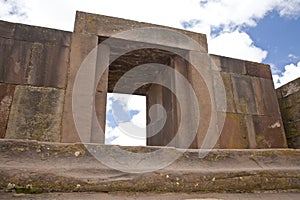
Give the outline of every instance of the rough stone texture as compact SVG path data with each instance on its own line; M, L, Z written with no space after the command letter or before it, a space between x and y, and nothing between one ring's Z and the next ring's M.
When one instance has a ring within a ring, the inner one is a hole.
M64 108L62 126L62 131L61 142L80 142L81 140L78 134L74 123L72 105L72 95L73 87L77 72L80 66L83 61L93 48L97 47L98 41L98 37L93 35L82 35L73 33L72 37L72 41L70 53L70 67L67 82L67 86L65 96ZM90 123L85 125L89 131L87 134L87 141L91 142L90 141L92 125L92 115L91 111L83 113L84 117L90 119ZM95 68L91 71L90 76L85 78L86 80L90 82L93 87L95 78L96 65L95 63ZM89 99L88 103L92 106L94 103L94 99ZM85 91L81 91L84 93ZM94 88L87 88L90 89Z
M112 192L117 191L132 192L235 192L280 191L285 190L300 191L300 151L291 149L255 150L212 150L205 158L199 158L199 150L189 150L168 166L155 172L143 173L127 173L106 167L91 155L82 144L61 144L45 143L28 141L2 140L0 144L0 189L7 190L9 183L16 185L12 188L19 191L38 192ZM96 152L104 152L108 155L115 155L117 146L94 145L90 143L89 148ZM124 150L137 153L143 153L158 150L154 147L120 147ZM170 148L162 148L163 154L161 159L168 158L181 151L180 149ZM130 155L127 161L131 161ZM140 164L144 164L142 160Z
M248 77L242 76L238 76L234 75L233 77L232 75L232 81L233 85L235 102L237 110L238 113L251 114L257 114L257 107L253 88L252 83L252 79Z
M125 200L158 200L156 199L171 200L177 199L184 200L235 200L283 200L281 199L290 200L299 200L300 193L291 191L292 192L283 191L279 192L263 193L208 193L197 192L193 193L180 192L172 193L150 192L112 192L106 193L98 192L83 192L61 193L62 192L54 193L28 194L17 194L9 192L0 192L0 199L6 200L15 198L25 200L33 200L37 199L50 200L56 199L57 200L80 200L84 199L95 200L104 199Z
M2 84L0 82L0 138L4 138L5 136L8 119L11 105L13 98L15 87L14 85Z
M81 12L76 12L76 18L75 23L74 32L82 34L91 34L100 36L109 37L117 33L130 30L137 28L149 27L166 28L162 26L146 23L129 20L118 18ZM174 38L170 35L170 37L166 38L162 38L161 40L157 40L157 36L159 37L159 33L158 35L153 34L154 36L148 35L147 41L153 40L149 43L153 43L185 49L193 46L188 40L184 41L179 41ZM208 49L206 35L192 32L180 29L177 29L169 27L167 28L188 36L195 40L203 48L202 50L207 53ZM135 39L139 42L145 38L139 38L138 35Z
M113 92L127 93L136 85L142 82L150 82L157 80L167 81L179 96L175 96L171 91L163 87L151 84L146 84L134 91L134 94L146 95L148 112L151 105L158 103L165 107L168 118L165 124L158 134L148 139L148 145L166 145L173 139L172 146L183 147L188 140L193 139L190 148L207 148L202 145L218 141L218 130L222 133L218 143L214 148L252 148L285 147L285 140L283 134L282 123L269 66L262 64L220 56L207 54L207 43L205 35L177 29L171 28L174 32L166 35L157 32L153 29L153 34L145 34L141 32L128 41L121 37L114 38L110 44L105 43L106 39L116 33L144 27L155 27L166 28L161 26L89 13L77 12L74 33L0 21L0 83L19 85L15 101L26 100L28 105L14 103L11 115L8 137L12 138L27 133L29 139L33 139L32 134L39 129L38 120L41 113L49 110L38 110L39 104L35 104L30 115L29 102L35 92L23 89L28 85L41 87L42 93L53 88L59 88L64 90L57 90L60 99L56 99L54 109L63 109L62 120L58 114L52 123L50 118L43 123L55 124L55 141L68 142L91 142L104 143L104 135L100 133L97 123L105 130L106 92ZM147 63L157 63L170 66L186 78L193 88L198 99L200 118L196 120L196 105L192 105L191 99L185 87L179 83L180 79L175 73L166 75L164 69L152 70L148 68L142 72L134 74L135 81L130 77L126 77L123 85L116 91L114 87L118 80L134 67ZM90 64L94 65L85 75L81 88L77 97L72 99L74 82L80 66L88 54L99 42L107 50L102 54L96 53ZM6 104L5 111L1 116L2 138L7 127L6 123L10 104ZM98 71L97 66L101 63L107 64L112 62L99 81L95 75ZM80 117L77 128L83 129L79 133L84 133L80 139L74 123L73 114ZM86 103L80 108L78 113L74 112L72 104L77 101ZM271 138L268 127L276 122L280 123L280 128L276 128ZM23 124L21 118L30 116L34 119L31 129L28 123ZM195 40L196 44L189 42L186 37L181 40L176 39L179 32ZM286 126L293 130L297 129L298 124L288 122ZM218 93L226 96L227 105L218 99ZM199 122L196 138L192 138L192 131ZM185 59L189 59L196 66L191 66ZM184 130L176 136L179 126ZM147 130L150 136L153 131L150 126ZM293 102L287 101L283 105L293 105ZM118 58L119 52L128 52ZM161 113L153 112L154 116L159 117ZM221 127L221 120L225 120L225 126ZM297 108L288 111L292 113L297 112ZM282 92L281 97L285 96L289 92ZM177 97L184 99L180 104ZM21 127L27 131L20 132ZM194 67L201 69L199 73ZM42 137L34 139L46 140ZM146 122L150 123L149 116ZM17 110L21 115L15 114ZM21 87L23 92L20 97ZM211 123L212 118L216 123ZM209 140L205 135L210 135ZM181 112L186 110L188 114ZM224 116L220 117L221 112ZM92 95L95 90L96 94Z
M249 147L248 141L247 128L245 122L244 116L240 114L226 113L219 113L220 117L225 117L225 123L220 136L218 144L219 144L219 148L240 149L248 149Z
M18 24L13 24L1 21L1 25L3 26L0 31L0 54L1 52L0 69L1 73L0 78L1 82L16 84L28 84L38 86L65 88L66 82L66 76L69 59L70 33L62 31L24 25Z
M12 23L0 20L0 36L4 38L14 39L15 40L31 42L35 43L52 44L57 44L63 46L69 46L70 44L70 32L63 31L61 30L49 29L49 28L33 26L15 23Z
M272 80L272 75L271 70L269 65L258 63L253 62L245 61L245 68L246 66L247 75L252 76L260 77L263 78Z
M246 74L245 61L243 60L236 59L220 56L214 55L210 55L214 63L217 70L229 73L234 73L243 75Z
M230 74L221 72L220 74L222 78L225 89L226 94L227 108L226 110L222 110L219 108L218 107L218 111L228 112L235 113L237 112L236 107L236 106L233 94L233 87L231 78Z
M300 79L297 79L277 89L277 95L279 103L283 121L287 140L288 146L291 148L300 148Z
M276 117L281 117L278 101L276 96L276 92L274 89L273 81L269 79L259 78L252 78L252 82L254 90L257 106L259 115L264 115Z
M44 88L25 86L17 86L15 90L14 98L9 118L7 130L5 138L15 138L36 140L45 141L60 142L60 132L62 111L63 99L63 90L56 89L52 88Z
M283 125L280 118L265 116L253 116L253 122L256 135L256 139L257 147L260 148L278 148L287 147L286 141L283 129Z

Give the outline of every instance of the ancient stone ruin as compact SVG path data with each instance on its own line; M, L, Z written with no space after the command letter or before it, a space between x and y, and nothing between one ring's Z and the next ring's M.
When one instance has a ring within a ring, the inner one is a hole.
M1 138L29 139L42 141L63 142L79 142L80 140L74 125L72 113L72 91L77 70L89 52L103 40L119 32L142 27L159 27L155 25L127 20L78 12L73 33L68 32L1 21L1 66L1 115L0 134ZM110 64L109 69L102 76L97 88L96 99L96 109L101 127L105 128L105 109L107 92L112 92L115 84L125 72L136 66L147 63L159 63L168 65L183 74L191 84L199 100L199 108L203 117L200 118L200 127L190 148L200 148L209 125L208 117L213 114L221 118L225 118L224 126L215 148L239 148L243 149L254 148L278 148L287 147L283 125L275 90L273 86L271 72L268 65L214 55L209 55L215 64L216 69L210 69L208 76L213 77L214 72L220 72L226 91L227 109L218 108L211 113L211 100L208 92L210 85L186 62L176 54L167 51L156 49L149 49L128 53ZM164 127L158 134L147 138L147 145L162 146L168 144L178 129L179 115L176 100L170 91L162 86L149 84L136 90L135 94L145 95L147 99L147 107L159 103L167 109L167 120ZM181 30L173 29L190 37L200 44L207 53L207 43L205 35ZM167 43L159 45L185 52L191 57L196 53L185 49L184 44ZM93 127L90 127L90 142L104 143L104 136L93 136ZM105 56L101 55L103 61L108 62L109 56L120 47L116 41L115 46L110 47L110 52ZM180 148L180 141L190 133L186 125L186 135L182 135L174 145ZM198 60L200 66L204 68L209 60ZM117 92L126 93L127 88L125 87ZM192 121L192 115L183 117ZM140 74L141 80L149 75ZM87 114L87 118L93 118L92 113ZM188 98L185 103L189 105ZM158 77L161 72L156 72Z
M300 86L299 79L284 86L275 91L269 65L215 55L209 55L206 36L202 34L140 22L81 12L77 12L73 33L64 31L0 21L0 173L0 187L8 191L20 189L30 190L34 188L43 191L106 191L202 192L249 192L271 190L300 190L299 165L300 151L292 148L300 148L300 108ZM146 96L147 118L148 125L162 114L152 106L159 104L165 108L166 121L156 134L155 127L147 126L147 147L119 147L131 153L118 157L124 165L132 163L137 170L155 163L141 159L137 161L130 157L136 153L160 152L158 160L162 162L173 157L178 158L155 171L146 169L146 173L136 174L128 169L110 168L98 162L92 154L94 152L110 156L116 152L116 146L103 145L105 136L95 124L99 123L100 128L105 129L107 94L111 92L142 95ZM142 34L132 38L116 37L119 33L151 27L155 31L146 37ZM89 67L81 83L86 84L86 88L78 91L77 79L85 62ZM163 68L153 68L147 63L155 63L167 66L174 71L168 74ZM96 76L99 70L98 65L110 66L102 74L100 81ZM127 76L135 68L141 65L147 66L142 72ZM191 45L188 40L176 40L177 34L193 39L195 46ZM191 97L187 85L191 87L197 100L195 104ZM166 37L154 32L159 29L171 34ZM200 150L211 149L204 158L199 155ZM132 48L138 48L117 57L118 53ZM81 113L74 110L76 102L80 105ZM170 85L170 89L154 82L155 81ZM122 77L124 82L119 87L115 87ZM188 84L182 85L180 79L187 80ZM109 38L113 38L112 43L104 43ZM90 55L94 56L92 60L86 60ZM189 149L184 153L179 149ZM78 98L73 100L75 92ZM139 85L145 81L149 84ZM171 146L169 148L156 146ZM95 48L100 44L102 48Z

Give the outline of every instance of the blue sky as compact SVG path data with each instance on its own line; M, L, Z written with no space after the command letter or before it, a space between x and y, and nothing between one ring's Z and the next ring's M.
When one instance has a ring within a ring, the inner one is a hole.
M72 31L75 18L75 10L118 17L184 29L207 34L209 53L270 64L272 71L275 87L278 87L300 76L300 0L162 0L95 0L0 0L0 19L13 22L17 22L58 29ZM125 105L122 97L108 98L109 106L114 102L121 113L121 120L117 120L120 124L114 122L112 105L107 108L107 130L108 142L112 143L128 141L132 137L123 134L120 125L133 122L141 127L145 126L145 101L138 98L128 108L123 109ZM132 142L142 146L144 142L139 143L135 137Z
M106 123L105 144L113 144L135 146L146 146L146 97L137 95L127 95L123 94L109 93L107 99L108 101L106 111ZM133 125L134 130L131 129L132 125Z

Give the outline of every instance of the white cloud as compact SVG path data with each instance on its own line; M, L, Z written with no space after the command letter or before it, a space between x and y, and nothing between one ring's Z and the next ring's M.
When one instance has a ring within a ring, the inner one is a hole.
M105 136L106 140L106 144L116 144L126 146L145 146L146 144L146 133L145 128L143 132L139 132L135 130L131 131L127 131L131 129L126 128L129 126L132 126L132 123L128 122L130 123L123 123L118 126L114 128L110 127L106 127Z
M142 137L138 138L133 136L123 132L125 131L121 129L123 128L115 127L117 128L108 128L108 129L105 134L106 136L106 140L109 138L113 138L113 140L106 144L115 144L125 146L146 146L146 137L145 139L146 134L144 134L144 137Z
M0 19L4 19L10 21L15 21L19 22L28 20L28 14L30 10L28 6L26 6L25 0L0 0Z
M287 83L300 77L300 61L296 64L298 65L292 64L287 65L284 67L285 71L284 72L278 75L279 74L273 74L273 78L275 86L275 88L277 88Z
M132 117L129 122L120 123L115 127L110 127L108 121L106 121L106 127L105 132L106 144L114 144L132 146L146 146L146 100L145 96L135 95L120 94L114 93L109 93L107 99L107 114L111 110L113 105L113 101L119 100L118 101L122 106L125 111L129 113L131 111L137 111L138 113ZM106 119L111 120L113 119Z
M299 59L299 56L297 56L293 54L289 54L288 57L292 60Z
M278 2L281 2L277 4L277 9L279 12L280 16L285 16L293 18L298 18L300 15L300 1L298 0L283 0Z
M224 33L214 38L211 38L209 44L209 49L210 53L212 53L230 57L260 62L267 57L267 52L255 46L252 40L249 35L243 32L237 31L235 31L233 32Z

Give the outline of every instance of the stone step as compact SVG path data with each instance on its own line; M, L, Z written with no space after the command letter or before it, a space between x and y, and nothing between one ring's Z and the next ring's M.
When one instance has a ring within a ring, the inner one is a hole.
M122 147L113 145L49 143L44 142L0 139L0 187L5 191L13 191L29 193L50 192L113 192L117 191L128 192L242 192L269 191L300 191L300 150L292 149L275 149L225 150L218 149L210 150L187 150L165 147ZM137 155L144 155L143 159L137 160ZM120 150L127 153L121 155ZM153 165L160 169L154 170ZM107 164L115 168L106 167ZM123 170L120 166L124 166Z

